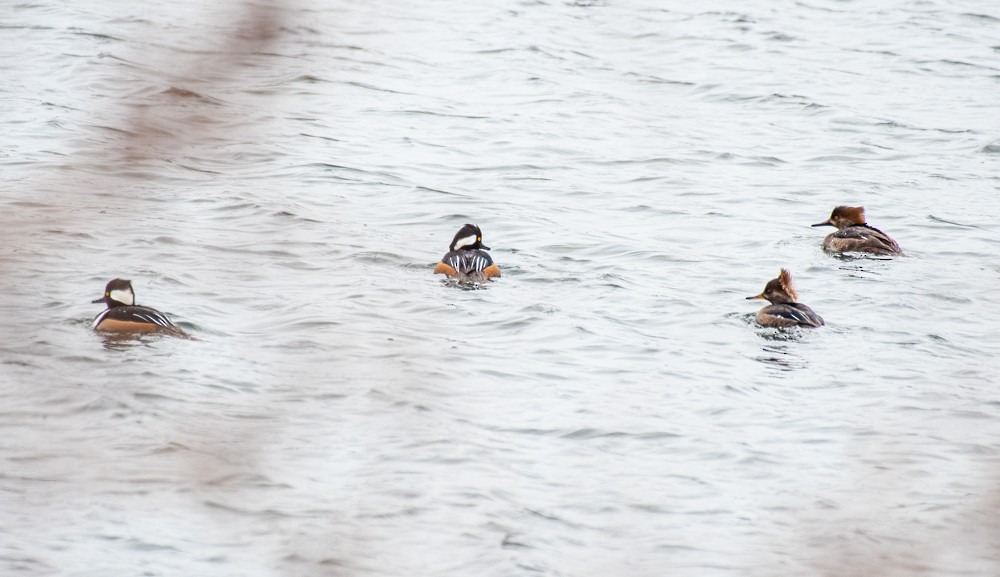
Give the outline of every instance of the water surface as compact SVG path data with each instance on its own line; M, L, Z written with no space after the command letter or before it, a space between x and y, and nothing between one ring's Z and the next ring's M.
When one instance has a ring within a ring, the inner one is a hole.
M1000 14L990 2L841 3L480 2L221 4L107 1L86 9L45 0L7 5L0 31L4 144L0 152L0 318L0 428L0 564L5 575L685 575L997 575L998 381L1000 158ZM140 302L168 313L198 339L105 339L89 330L102 288L113 277L132 278ZM895 236L909 256L898 259L838 259L822 252L820 223L837 204L865 205L871 223ZM430 272L464 222L478 222L504 277L481 290L458 290ZM754 296L783 266L791 270L801 297L829 323L821 330L776 332L753 325Z

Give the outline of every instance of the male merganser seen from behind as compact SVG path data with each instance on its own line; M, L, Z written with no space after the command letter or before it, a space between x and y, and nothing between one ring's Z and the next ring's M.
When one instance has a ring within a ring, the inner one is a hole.
M501 276L500 270L487 252L490 248L482 244L482 232L479 226L472 224L465 224L456 234L449 248L449 252L443 256L434 270L434 274L443 274L460 282L477 284L482 283L492 278Z

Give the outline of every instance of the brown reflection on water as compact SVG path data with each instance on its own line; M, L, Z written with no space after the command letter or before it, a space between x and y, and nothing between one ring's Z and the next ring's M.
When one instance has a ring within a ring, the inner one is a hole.
M887 503L855 503L851 518L842 517L842 511L832 511L832 517L824 522L814 520L804 523L806 539L803 549L809 552L822 552L818 555L804 555L812 558L818 574L824 577L878 576L883 577L913 577L963 574L1000 575L1000 564L997 560L1000 543L1000 492L995 488L992 495L983 501L969 505L956 511L948 528L934 527L924 530L905 523L893 523L891 519L900 517L898 510L883 516ZM971 560L973 566L978 565L975 573L969 573ZM1000 488L1000 482L994 478L989 482ZM908 487L901 485L900 492L906 491ZM919 503L911 505L919 509Z
M229 129L247 122L215 95L245 89L245 78L281 45L293 2L268 1L235 4L230 20L198 25L198 31L177 31L187 36L182 50L163 50L163 44L146 43L144 56L157 64L146 67L147 86L131 86L107 100L107 108L93 112L93 124L103 124L105 139L87 139L70 160L73 167L89 173L86 189L101 195L98 206L131 202L133 178L151 164L175 163L194 147L207 143L217 148L231 142L246 149L254 141ZM157 453L160 460L171 463L172 476L211 510L224 508L219 501L247 503L236 515L213 515L217 523L238 534L246 528L233 519L257 513L255 504L242 492L257 479L266 479L262 456L280 432L284 418L270 406L265 419L258 408L248 408L246 420L236 428L206 417L196 434L179 427L164 433L168 441ZM76 221L95 216L57 201L62 195L82 193L77 177L50 170L44 180L34 182L34 195L40 202L21 201L19 215L8 214L0 226L0 243L10 246L9 240L80 229ZM116 462L95 447L86 447L87 436L74 439L44 432L37 437L37 451L44 454L47 448L74 446L87 470L99 472L91 482L99 486L102 475L127 484L129 476L140 486L156 473L131 469L132 465ZM104 349L123 354L138 347L155 346L165 335L99 334ZM47 512L26 500L16 512L42 516ZM94 402L82 392L71 388L67 394L81 399L82 404ZM53 487L53 502L74 498ZM26 259L11 261L0 259L0 267L31 262ZM207 36L211 29L229 31L219 36ZM35 483L45 483L50 479L38 476ZM292 539L286 539L289 548L297 547ZM202 39L190 36L205 33ZM330 573L345 574L331 568Z
M287 3L273 2L261 4L243 4L243 13L217 47L209 41L195 53L201 56L193 62L161 61L159 72L170 88L145 96L140 101L126 103L131 112L125 120L125 136L117 150L108 150L109 155L118 154L123 161L136 163L145 160L171 160L190 146L207 138L220 145L229 139L220 125L232 122L232 112L226 110L225 104L211 95L242 86L243 77L258 64L258 60L280 45L288 16L292 7Z

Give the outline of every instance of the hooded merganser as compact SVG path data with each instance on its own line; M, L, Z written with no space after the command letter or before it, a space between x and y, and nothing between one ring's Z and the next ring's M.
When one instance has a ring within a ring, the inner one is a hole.
M771 304L759 310L756 316L756 322L765 327L787 327L791 326L818 327L824 325L824 320L806 305L796 302L797 295L793 289L790 274L787 269L782 268L779 277L768 282L763 292L755 296L747 297L747 300L768 300Z
M188 336L182 330L171 322L163 313L148 307L135 305L135 296L130 280L115 279L107 283L103 297L91 302L98 303L106 303L108 308L97 316L92 324L92 328L97 331L117 333L147 333L154 332L170 334L177 336Z
M435 274L444 274L460 282L473 283L482 283L492 278L501 276L500 270L487 252L490 248L482 244L482 233L480 228L473 224L465 224L458 232L450 245L448 253L442 257L434 270Z
M824 226L835 226L837 231L826 236L823 243L823 248L830 252L864 252L882 255L894 255L903 256L903 252L897 243L885 233L867 224L863 207L838 206L833 211L829 219L823 222L811 225L815 227Z

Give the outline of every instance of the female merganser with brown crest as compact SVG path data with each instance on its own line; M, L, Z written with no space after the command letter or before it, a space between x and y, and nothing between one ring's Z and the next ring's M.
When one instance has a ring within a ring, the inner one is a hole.
M130 280L115 279L107 283L103 297L91 302L98 303L106 303L108 308L95 318L92 326L94 330L113 333L160 333L188 337L186 333L176 326L162 313L149 307L135 305L135 296Z
M788 327L792 326L817 327L824 325L824 320L805 304L796 302L797 295L792 287L791 277L787 269L782 268L779 277L768 282L763 292L755 296L747 297L747 300L768 300L771 304L761 309L756 316L756 322L765 327Z
M815 227L824 226L835 226L837 231L826 236L823 243L823 248L829 252L863 252L881 255L890 255L903 256L903 252L897 243L885 233L867 224L865 217L864 207L837 206L833 211L829 219L823 222L811 225Z
M434 270L434 274L444 274L463 283L482 283L492 278L501 276L500 270L487 252L490 248L482 244L482 233L479 226L472 224L465 224L456 234L449 248L449 252L443 256Z

